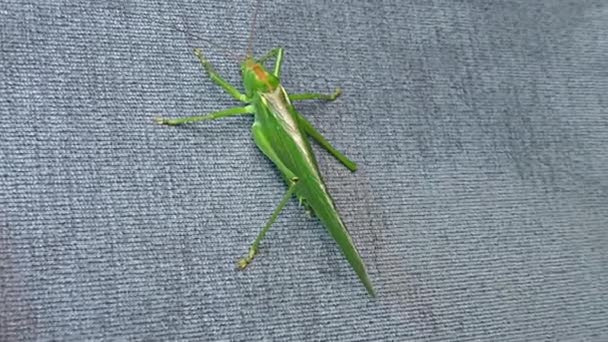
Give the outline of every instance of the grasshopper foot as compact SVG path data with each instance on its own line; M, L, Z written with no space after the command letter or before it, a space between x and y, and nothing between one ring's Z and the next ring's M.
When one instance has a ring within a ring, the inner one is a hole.
M173 122L173 120L165 118L159 117L155 117L157 118L154 118L155 123L159 124L160 125L168 125L173 126L177 125L177 124Z
M329 101L333 101L339 97L342 93L341 87L340 89L339 87L335 89L334 93L329 96L328 99Z
M209 63L207 59L202 51L203 50L199 48L195 48L193 51L195 55L201 62L205 63Z
M247 256L238 260L237 265L238 269L243 270L252 262L254 258L258 251L252 248L251 248Z

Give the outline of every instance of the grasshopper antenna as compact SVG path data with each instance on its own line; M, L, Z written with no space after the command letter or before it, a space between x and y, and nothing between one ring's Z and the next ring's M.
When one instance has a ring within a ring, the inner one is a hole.
M186 28L181 27L176 24L169 26L174 30L183 34L191 38L197 39L210 45L216 45L208 39L202 37L193 33L188 26L182 23ZM230 51L221 47L219 47L225 55L229 57L232 61L238 64L240 62L241 58L237 55ZM190 40L188 43L192 48L194 45Z
M240 63L241 59L239 56L230 51L215 44L210 40L201 36L194 34L188 25L184 24L183 19L182 20L181 26L177 24L170 24L166 21L157 19L147 16L141 18L145 20L153 22L181 33L190 38L191 39L186 41L187 45L188 45L194 49L195 45L192 38L203 42L212 46L215 46L222 50L223 54L228 57L231 61L236 63ZM122 12L125 16L131 19L138 19L134 16L128 12Z
M260 2L260 0L257 0L255 6L254 12L251 25L248 41L247 56L253 57L253 41L257 18Z

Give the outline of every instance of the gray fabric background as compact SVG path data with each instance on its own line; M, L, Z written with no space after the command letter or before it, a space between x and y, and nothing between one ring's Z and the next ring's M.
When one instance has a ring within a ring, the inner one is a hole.
M317 147L320 166L344 219L368 265L379 296L371 300L324 229L292 200L264 241L260 255L247 272L234 271L234 260L243 255L286 189L275 169L255 147L250 137L251 117L232 118L179 128L154 126L152 117L206 113L236 104L206 77L191 52L192 45L202 46L218 70L234 84L239 84L238 68L231 55L245 52L253 2L222 3L213 0L169 2L23 1L4 0L0 5L0 341L163 340L254 340L608 341L608 211L608 99L608 4L604 1L380 1L374 2L312 1L304 5L286 1L262 1L254 44L258 55L281 43L286 49L283 83L290 92L343 88L344 96L334 103L307 102L297 106L339 148L359 163L360 171L351 173ZM176 23L211 42L203 42L169 28Z

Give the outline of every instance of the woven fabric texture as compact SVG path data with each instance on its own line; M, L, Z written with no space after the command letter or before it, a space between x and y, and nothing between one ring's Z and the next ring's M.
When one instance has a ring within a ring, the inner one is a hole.
M243 256L286 189L276 169L252 143L249 117L236 117L175 128L154 125L153 117L194 115L239 105L206 77L191 50L201 46L220 74L240 88L238 57L245 54L255 5L253 1L61 1L5 0L0 3L0 341L167 341L312 340L335 341L608 341L608 3L604 1L306 1L260 1L253 46L257 56L279 45L286 47L282 81L289 92L344 90L336 102L305 101L296 105L335 146L358 163L360 169L353 174L315 144L319 164L328 187L368 267L379 296L370 298L322 225L291 200L263 242L259 256L246 272L235 271L235 260Z

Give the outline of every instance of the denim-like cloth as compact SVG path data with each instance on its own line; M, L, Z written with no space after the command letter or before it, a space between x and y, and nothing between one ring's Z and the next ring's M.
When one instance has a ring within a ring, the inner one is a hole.
M253 1L5 1L0 2L0 341L139 341L200 340L449 341L608 341L608 3L604 1L307 1L260 1L253 46L258 57L279 44L286 48L282 82L289 92L344 90L336 102L309 101L295 104L335 146L356 161L360 169L353 174L315 144L320 167L341 215L367 264L378 295L370 298L324 227L293 200L289 203L262 243L259 256L245 273L234 270L287 188L272 163L255 147L250 134L251 117L235 117L176 128L154 125L154 116L174 117L207 113L239 104L208 79L190 50L200 46L219 72L240 89L238 58L245 54L255 5Z

